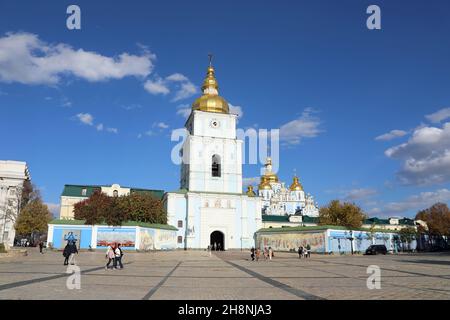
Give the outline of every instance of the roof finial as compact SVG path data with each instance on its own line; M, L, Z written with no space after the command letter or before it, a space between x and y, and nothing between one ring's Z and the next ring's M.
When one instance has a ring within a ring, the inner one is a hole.
M211 67L212 66L212 62L213 54L211 53L208 54L209 60L209 66Z

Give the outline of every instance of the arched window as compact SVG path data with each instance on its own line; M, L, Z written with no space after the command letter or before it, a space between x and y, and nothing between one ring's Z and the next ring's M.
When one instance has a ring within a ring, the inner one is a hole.
M118 197L118 192L119 191L115 190L113 192L113 197Z
M215 177L220 177L221 175L221 163L220 156L215 154L215 155L212 156L212 176Z

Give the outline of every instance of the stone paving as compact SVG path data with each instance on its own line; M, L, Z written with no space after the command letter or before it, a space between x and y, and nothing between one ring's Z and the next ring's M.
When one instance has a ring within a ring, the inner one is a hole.
M248 253L239 251L216 252L211 257L204 251L180 251L141 253L127 252L124 257L125 266L124 270L104 270L104 252L82 252L76 257L76 261L81 270L81 289L69 290L66 285L67 276L61 252L49 251L42 255L35 248L31 248L27 256L0 259L0 299L131 299L135 300L158 299L204 300L209 299L229 300L238 299L251 300L266 299L271 300L312 299L450 299L450 254L429 254L370 256L332 256L314 255L309 259L299 259L295 253L276 253L276 257L271 261L250 262ZM367 272L368 265L378 265L381 269L381 289L368 290L366 283L368 276Z

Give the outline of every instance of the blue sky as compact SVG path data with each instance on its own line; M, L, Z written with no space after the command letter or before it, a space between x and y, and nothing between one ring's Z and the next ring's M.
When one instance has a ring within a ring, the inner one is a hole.
M172 190L179 186L179 168L171 163L170 152L175 143L170 141L170 130L182 127L185 120L183 113L197 96L206 70L208 53L212 51L221 95L240 112L239 128L280 128L283 139L280 154L280 178L290 184L295 168L305 188L322 205L335 198L356 201L372 216L409 216L437 201L450 202L450 48L448 35L450 31L450 3L443 1L228 1L221 3L210 1L1 1L0 11L0 159L22 160L28 163L34 183L40 187L45 201L55 208L64 184L120 184L126 186ZM66 8L71 4L80 5L82 15L81 30L67 30L66 25ZM366 8L372 4L381 6L382 30L368 30ZM251 178L258 176L260 165L244 165L244 177Z

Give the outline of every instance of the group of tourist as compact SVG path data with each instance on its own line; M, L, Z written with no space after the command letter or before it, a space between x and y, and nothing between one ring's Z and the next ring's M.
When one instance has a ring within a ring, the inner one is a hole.
M273 256L274 258L274 253L272 248L270 247L265 247L262 251L262 253L265 261L266 260L272 260ZM250 251L252 261L259 261L259 260L261 256L261 249L252 247Z
M304 258L310 258L311 251L311 247L308 243L305 248L305 246L299 246L298 251L299 259Z
M121 248L121 244L119 243L113 243L108 246L106 253L106 257L108 260L107 264L105 266L105 270L110 269L123 269L122 258L124 254L123 255L123 251ZM110 267L111 262L113 263L112 267Z

